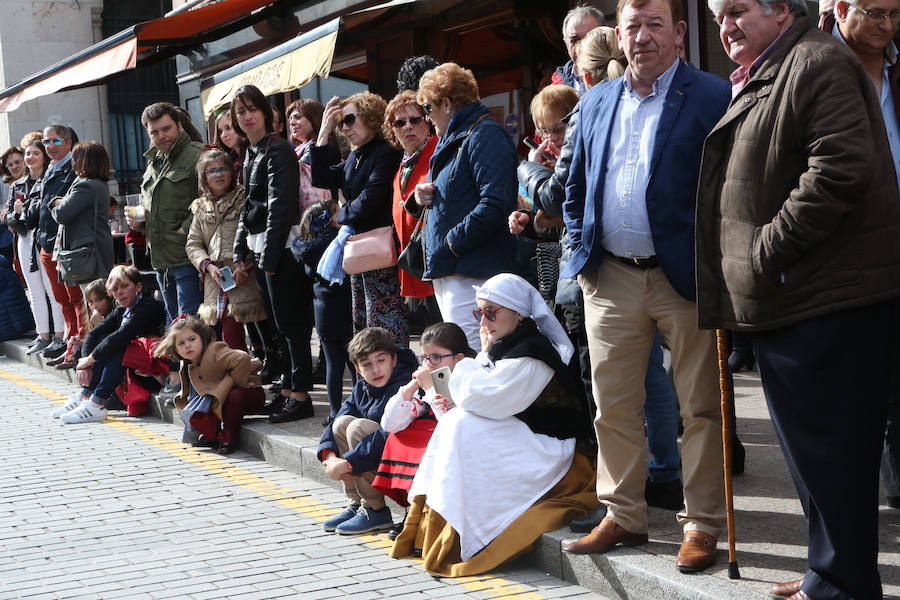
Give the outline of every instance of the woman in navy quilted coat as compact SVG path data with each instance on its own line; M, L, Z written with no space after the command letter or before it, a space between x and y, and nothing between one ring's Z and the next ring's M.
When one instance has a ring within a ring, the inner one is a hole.
M429 183L418 184L414 201L419 207L406 206L412 211L431 206L424 229L425 279L432 280L437 301L444 321L456 323L463 329L470 346L480 348L479 326L471 311L477 308L473 286L479 286L495 274L515 271L515 241L506 224L506 216L516 207L517 189L516 169L518 158L512 141L501 124L491 118L489 109L479 101L477 84L472 72L454 63L445 63L425 73L421 78L417 98L441 137L430 161Z

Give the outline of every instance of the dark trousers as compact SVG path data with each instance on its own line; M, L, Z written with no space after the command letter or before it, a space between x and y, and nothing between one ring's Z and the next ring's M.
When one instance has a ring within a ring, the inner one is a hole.
M326 384L331 416L335 416L340 409L343 402L343 376L345 367L349 367L353 384L356 380L356 371L349 359L346 341L321 340L321 347L326 363Z
M892 302L818 316L783 328L749 334L772 420L807 519L809 535L808 565L802 590L816 600L865 600L883 597L877 568L879 467L890 388L890 337L883 334L891 328L896 311Z
M124 352L122 352L97 361L93 367L90 385L82 388L82 396L93 395L95 401L106 406L116 389L122 382L126 373L126 368L122 363L124 359Z
M294 392L308 391L312 389L311 374L312 369L311 360L310 339L313 325L312 304L312 283L289 249L284 249L281 254L274 274L268 275L258 265L256 269L257 280L261 290L268 319L275 323L279 333L285 338L290 360L290 378L284 382Z

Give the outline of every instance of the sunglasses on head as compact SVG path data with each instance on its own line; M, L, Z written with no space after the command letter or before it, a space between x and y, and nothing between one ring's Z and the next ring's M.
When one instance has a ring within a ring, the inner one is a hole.
M418 125L424 121L424 117L418 116L414 116L407 119L401 118L395 120L390 124L395 128L403 128L408 122L414 126Z
M343 118L337 123L341 127L345 126L350 127L355 123L357 116L356 114L348 114L343 116Z
M64 140L61 138L57 137L55 138L46 138L42 140L43 145L49 147L50 145L61 146Z
M472 311L473 316L475 317L476 321L481 322L482 317L486 317L490 321L492 322L496 320L496 312L506 307L497 307L493 308L477 308Z
M426 103L421 105L426 116L431 114L433 107L434 106L430 103Z

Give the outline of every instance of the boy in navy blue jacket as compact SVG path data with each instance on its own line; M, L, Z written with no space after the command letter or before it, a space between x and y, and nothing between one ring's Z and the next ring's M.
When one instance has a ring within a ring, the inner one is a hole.
M400 387L410 381L417 364L414 354L409 349L397 347L392 335L383 328L371 327L358 332L348 344L349 356L361 376L331 424L322 434L317 453L329 478L343 481L344 491L350 502L345 511L323 523L325 531L333 531L344 535L391 529L393 525L390 511L385 505L384 496L371 486L388 434L379 426L387 400L396 393Z

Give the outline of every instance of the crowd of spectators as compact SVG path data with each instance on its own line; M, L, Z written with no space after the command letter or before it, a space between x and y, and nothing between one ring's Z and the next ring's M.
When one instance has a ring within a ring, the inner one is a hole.
M317 454L327 475L342 482L348 507L324 523L325 530L345 535L391 530L392 556L422 555L426 570L445 577L482 573L527 550L540 534L567 525L582 537L562 543L564 552L596 554L648 542L648 505L673 510L684 535L675 567L689 574L712 566L726 518L719 386L731 383L716 354L716 328L734 332L734 370L757 366L776 429L808 519L810 556L803 578L774 586L773 594L794 600L881 597L876 540L880 464L891 506L900 507L896 387L886 375L896 357L892 347L900 292L900 81L895 71L900 0L838 0L816 28L802 0L708 0L726 53L738 66L728 82L685 61L685 24L680 0L619 0L614 29L598 9L581 5L568 12L561 29L570 59L529 105L536 138L526 160L480 98L475 75L463 66L426 57L408 58L398 74L398 94L389 100L371 92L291 103L282 115L254 85L244 85L212 121L215 131L208 147L184 110L163 101L146 107L140 118L150 140L139 200L124 207L129 242L149 251L149 269L116 263L108 217L119 208L109 192L110 159L105 147L56 122L0 153L4 197L0 210L0 338L13 338L35 328L28 350L59 369L74 368L81 388L51 415L67 425L104 420L111 409L144 415L151 393L159 393L181 414L185 444L234 453L244 416L265 413L273 424L313 417L312 386L325 382L329 408ZM731 473L741 474L746 460L731 406ZM426 316L418 360L410 348L412 310ZM394 524L385 496L409 508L404 523ZM319 340L320 362L313 367L312 332ZM353 389L346 399L341 391L348 366ZM522 248L529 250L537 269L521 264Z

